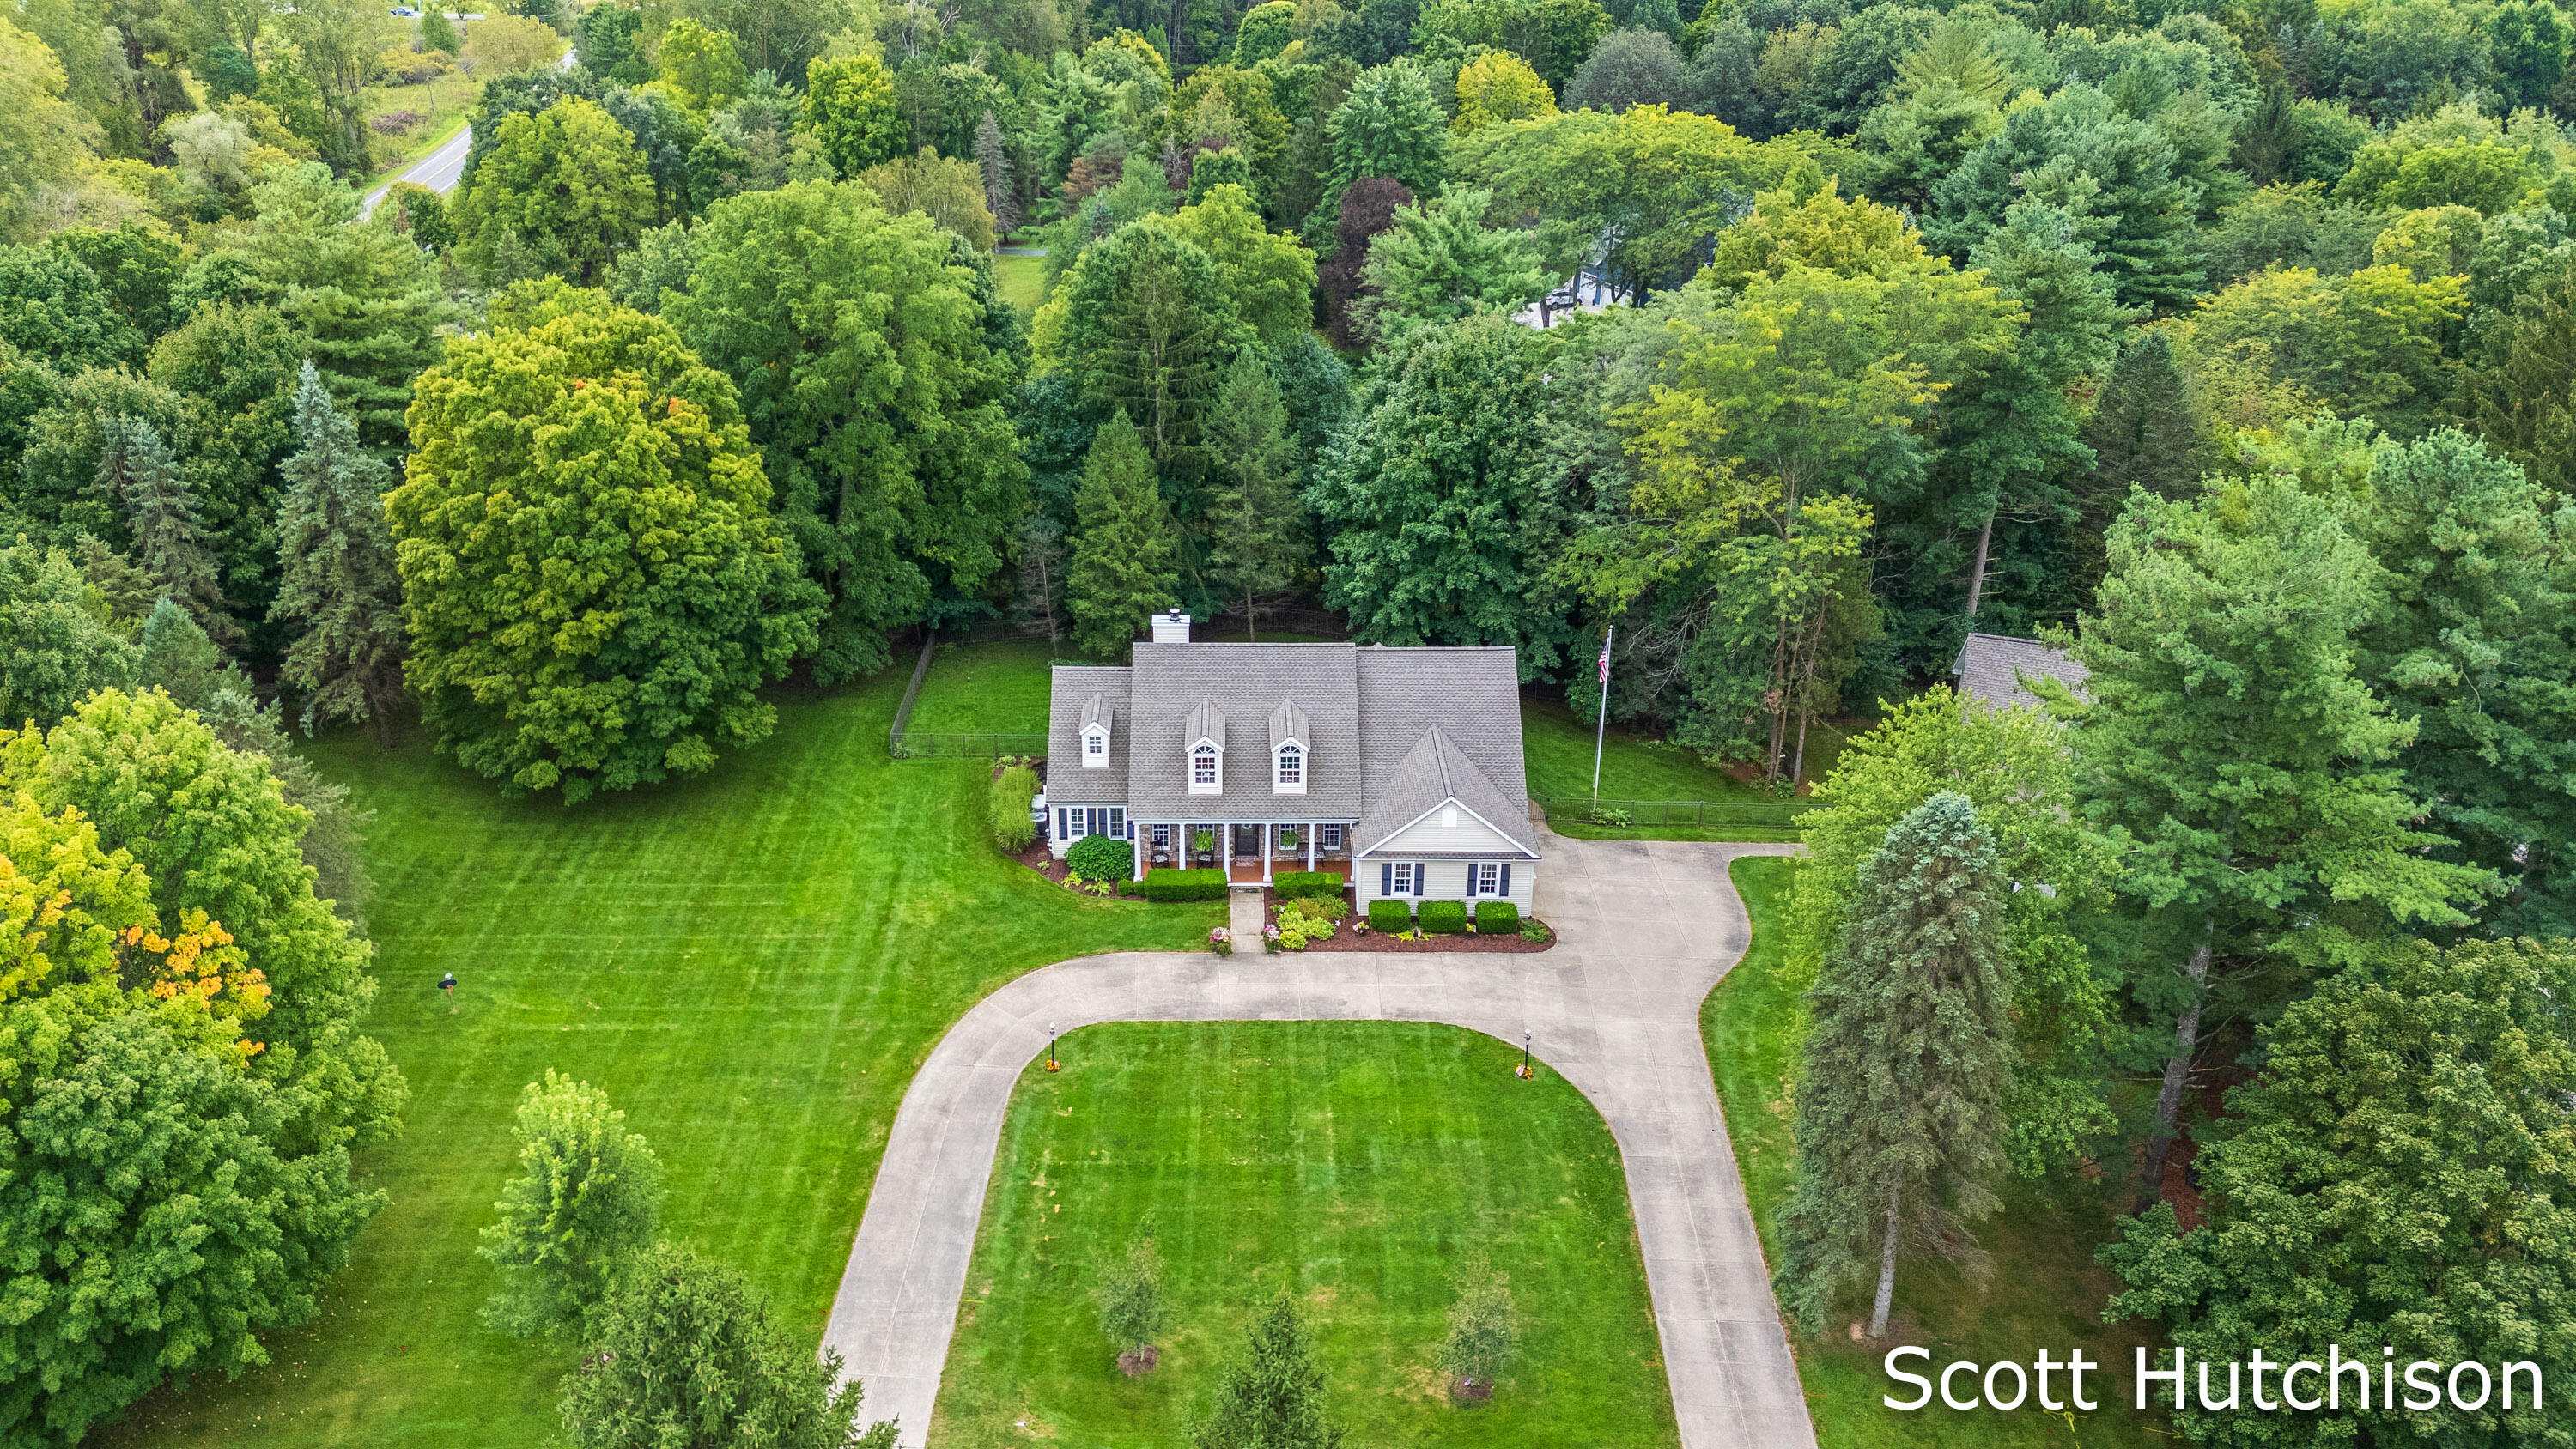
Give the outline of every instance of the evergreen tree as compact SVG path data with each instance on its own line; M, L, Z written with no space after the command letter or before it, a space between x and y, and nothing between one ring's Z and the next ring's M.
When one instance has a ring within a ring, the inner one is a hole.
M2080 437L2094 455L2093 467L2076 484L2082 526L2074 534L2086 555L2085 581L2099 579L2102 569L2101 540L2134 489L2141 487L2157 497L2176 500L2193 494L2206 462L2201 432L2171 340L2162 329L2142 330L2117 357Z
M1825 962L1808 1000L1812 1018L1797 1106L1798 1184L1777 1222L1783 1251L1778 1290L1805 1331L1819 1332L1838 1286L1877 1270L1870 1336L1886 1333L1900 1246L1921 1246L1982 1265L1969 1226L1996 1206L1988 1181L2004 1163L2004 1102L2015 1060L2010 1016L2015 984L2003 931L2007 881L1999 870L1993 840L1966 796L1944 790L1899 820L1861 871L1843 939Z
M1065 620L1064 590L1067 560L1063 527L1045 512L1035 512L1024 522L1020 539L1020 573L1016 594L1022 627L1032 634L1044 634L1053 650L1062 633Z
M1093 356L1087 391L1095 402L1130 413L1158 472L1195 482L1204 466L1202 430L1230 348L1231 309L1224 306L1213 263L1192 243L1142 225L1130 231L1138 247L1117 294L1096 314L1100 344ZM1087 274L1070 288L1072 306L1088 301Z
M1239 351L1219 393L1210 425L1210 448L1219 477L1211 516L1214 536L1210 560L1217 573L1243 601L1247 631L1255 631L1260 597L1290 588L1301 574L1308 556L1308 519L1298 495L1286 410L1277 384L1258 352L1248 346Z
M1112 657L1133 641L1152 613L1173 603L1179 579L1171 564L1170 522L1139 432L1122 409L1096 434L1075 501L1078 531L1066 593L1076 642L1095 657Z
M139 633L135 680L140 689L162 689L184 708L198 710L204 707L231 671L222 651L188 613L166 596L158 600Z
M499 1221L484 1230L480 1255L502 1268L506 1285L487 1305L484 1316L494 1326L517 1337L583 1329L600 1307L621 1264L653 1242L661 1197L661 1163L642 1136L625 1131L625 1113L610 1106L606 1091L547 1070L542 1081L525 1086L515 1117L521 1175L509 1181L496 1205Z
M307 695L302 724L309 734L318 718L372 721L380 743L390 744L391 711L401 692L400 663L404 645L400 583L381 499L391 482L388 468L362 447L354 423L334 405L310 362L305 363L295 398L295 429L301 446L282 466L288 488L278 517L283 578L271 619L301 624L301 631L287 646L283 675Z
M138 654L113 619L102 620L92 602L89 584L64 553L22 540L0 551L0 719L48 727L96 690L132 686Z
M981 179L986 204L998 236L1007 237L1019 224L1020 212L1012 167L1002 130L993 112L987 108L978 122L974 145L974 157Z
M95 537L84 532L76 542L71 554L82 579L100 594L108 624L129 634L149 615L159 595L149 578L126 557Z
M1322 1400L1323 1378L1292 1299L1284 1293L1250 1326L1247 1358L1231 1366L1219 1382L1206 1415L1191 1427L1192 1449L1333 1449L1343 1438L1343 1430L1326 1419Z
M177 603L219 644L237 643L240 632L228 614L204 537L194 490L155 428L140 418L121 416L105 420L96 481L99 491L120 502L125 510L134 560L161 593Z
M2495 887L2491 873L2429 856L2441 838L2412 828L2423 812L2392 763L2415 730L2391 714L2355 671L2353 635L2383 604L2375 567L2330 497L2304 495L2296 477L2268 475L2197 502L2166 502L2139 488L2109 537L2110 568L2072 656L2091 671L2074 733L2077 815L2122 849L2114 880L2117 909L2136 961L2125 982L2132 1013L2145 1023L2131 1050L2140 1065L2163 1058L2163 1081L2144 1158L2140 1207L2154 1203L2201 1043L2217 1024L2269 1012L2320 970L2353 958L2394 924L2454 928L2469 923L2460 905Z

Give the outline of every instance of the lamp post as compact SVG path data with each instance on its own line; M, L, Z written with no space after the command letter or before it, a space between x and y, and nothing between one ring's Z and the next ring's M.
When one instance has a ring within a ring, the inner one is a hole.
M1048 1029L1050 1038L1045 1070L1053 1074L1061 1069L1056 1054L1057 1023L1050 1022Z
M1533 1034L1525 1029L1524 1038L1524 1060L1515 1070L1515 1075L1524 1080L1534 1079L1534 1069L1531 1062L1530 1049Z

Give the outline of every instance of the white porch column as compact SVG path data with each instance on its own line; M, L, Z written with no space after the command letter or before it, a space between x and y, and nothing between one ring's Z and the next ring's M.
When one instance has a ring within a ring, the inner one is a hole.
M1265 821L1261 826L1261 837L1262 879L1265 884L1272 880L1272 857L1275 845L1275 825Z
M1303 827L1307 873L1311 874L1316 868L1316 846L1315 839L1317 831L1316 822L1309 821Z
M1132 845L1133 867L1133 880L1140 882L1145 877L1147 866L1147 855L1150 848L1151 825L1138 822L1130 815L1127 824Z

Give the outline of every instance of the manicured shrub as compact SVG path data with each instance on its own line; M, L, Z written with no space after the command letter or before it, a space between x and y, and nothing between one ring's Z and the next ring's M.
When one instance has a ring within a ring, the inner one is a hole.
M1273 891L1283 899L1338 895L1347 883L1342 873L1325 871L1287 871L1276 873L1272 884Z
M1106 835L1090 835L1077 840L1068 850L1066 861L1069 873L1086 880L1127 880L1134 872L1134 847L1132 842Z
M1458 934L1464 931L1467 920L1467 911L1464 903L1453 901L1425 901L1418 911L1420 929L1426 934Z
M1221 869L1155 869L1148 872L1141 885L1142 894L1150 901L1195 901L1221 899L1228 889L1226 872Z
M1520 929L1520 916L1516 904L1503 900L1485 900L1477 903L1474 915L1478 934L1512 934Z
M990 792L991 823L997 843L1006 853L1017 854L1033 842L1036 828L1029 809L1041 782L1033 770L1015 765L1003 770L993 781Z
M1412 923L1412 912L1407 902L1394 898L1380 898L1369 902L1368 923L1372 930L1390 934L1410 930Z

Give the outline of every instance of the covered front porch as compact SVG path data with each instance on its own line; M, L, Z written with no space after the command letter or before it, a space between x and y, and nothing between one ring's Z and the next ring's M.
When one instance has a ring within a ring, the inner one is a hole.
M1148 868L1223 868L1234 883L1266 883L1282 871L1350 871L1354 821L1181 822L1138 821L1138 878Z

